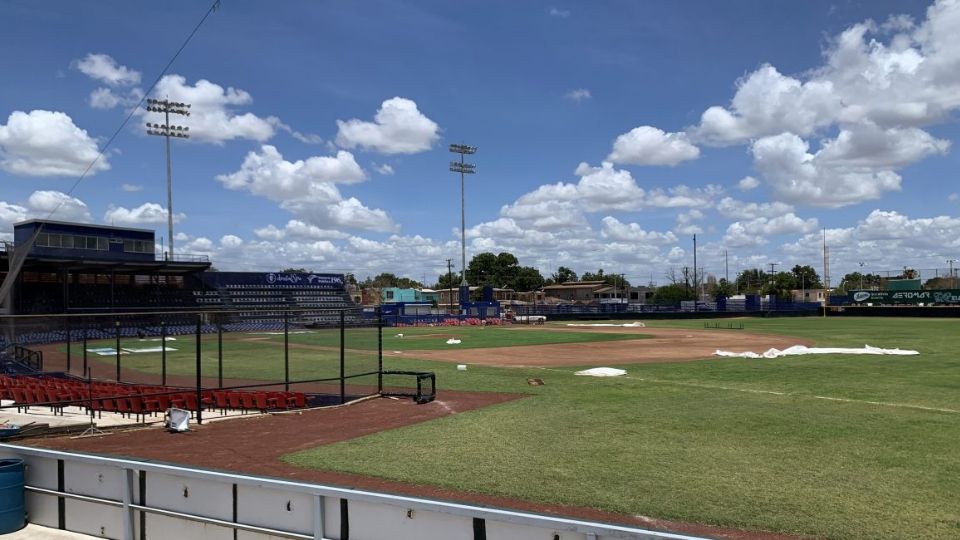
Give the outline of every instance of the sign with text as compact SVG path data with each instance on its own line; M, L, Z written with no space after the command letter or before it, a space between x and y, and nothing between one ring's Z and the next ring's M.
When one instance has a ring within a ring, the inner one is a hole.
M859 304L888 305L916 305L920 304L929 305L960 304L960 289L945 289L941 290L886 291L850 291L848 295L852 303Z

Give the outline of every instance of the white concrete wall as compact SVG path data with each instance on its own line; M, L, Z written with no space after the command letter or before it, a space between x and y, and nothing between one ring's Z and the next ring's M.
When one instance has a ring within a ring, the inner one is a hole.
M139 504L139 471L145 471L147 507L232 522L234 513L233 485L237 484L236 505L238 520L242 524L307 535L314 534L315 503L323 497L323 539L340 540L340 498L348 499L350 540L418 540L426 538L442 538L446 540L473 540L473 516L485 518L486 538L492 540L609 540L616 538L671 538L697 540L690 538L492 509L380 494L198 470L191 470L147 463L64 453L0 444L0 457L20 457L26 461L26 485L57 490L57 458L64 460L64 492L123 502L128 477L132 477L131 503ZM125 534L124 521L129 514L124 508L88 501L65 498L65 525L68 530L105 538L123 539ZM146 540L232 540L234 535L230 527L147 513L145 519ZM58 496L27 492L26 503L30 522L53 528L59 527ZM269 540L282 537L239 530L236 537L241 540ZM133 509L132 540L140 540L140 511ZM585 530L595 531L596 536L588 535Z

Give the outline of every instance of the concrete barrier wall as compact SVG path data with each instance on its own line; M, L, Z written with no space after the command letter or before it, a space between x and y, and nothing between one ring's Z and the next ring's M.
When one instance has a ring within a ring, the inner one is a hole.
M25 459L28 522L106 538L129 540L165 539L262 540L285 538L347 540L417 540L430 537L452 540L562 540L655 539L699 540L689 536L440 501L242 475L149 462L136 461L5 444L0 444L0 457Z

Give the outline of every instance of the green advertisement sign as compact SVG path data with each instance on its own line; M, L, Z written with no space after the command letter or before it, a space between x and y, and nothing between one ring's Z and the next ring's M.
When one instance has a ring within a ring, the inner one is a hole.
M885 291L852 291L848 293L849 300L855 304L892 305L935 305L960 304L960 289L946 289L942 290Z

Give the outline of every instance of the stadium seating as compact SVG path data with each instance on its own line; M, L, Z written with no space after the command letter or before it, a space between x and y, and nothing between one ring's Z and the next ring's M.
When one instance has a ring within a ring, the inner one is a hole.
M145 385L132 385L100 381L88 383L82 380L57 377L0 375L0 398L7 400L12 400L19 411L29 412L31 406L46 406L56 414L71 405L86 408L89 413L115 412L125 416L135 416L138 422L144 420L146 416L164 412L171 406L196 411L198 407L196 391L172 387ZM273 410L285 410L293 408L304 408L308 406L306 395L301 392L269 392L249 390L219 391L202 391L200 403L204 409L216 409L225 414L230 410L267 412Z

